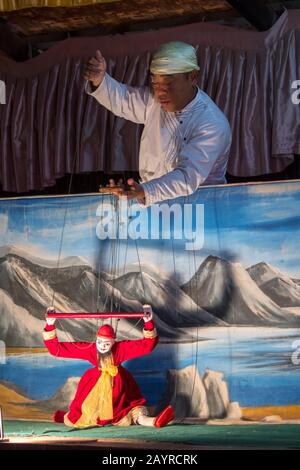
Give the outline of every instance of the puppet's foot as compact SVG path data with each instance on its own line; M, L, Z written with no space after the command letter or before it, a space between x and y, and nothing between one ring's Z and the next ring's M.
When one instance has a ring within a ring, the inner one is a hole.
M67 412L63 410L57 410L54 415L53 417L53 421L57 423L64 423L64 417Z
M172 406L170 405L169 405L155 418L154 422L154 426L157 427L161 427L165 426L171 421L174 419L174 410Z

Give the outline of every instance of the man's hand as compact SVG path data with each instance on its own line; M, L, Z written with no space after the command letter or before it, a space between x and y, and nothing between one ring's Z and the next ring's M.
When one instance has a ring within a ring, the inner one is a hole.
M107 189L111 195L113 194L121 198L125 198L129 200L133 199L137 199L142 205L145 201L145 194L142 186L136 182L131 178L126 181L129 187L125 188L125 186L121 184L113 186L114 180L110 180L110 182L107 188L100 188L99 191L105 193Z
M55 310L53 306L49 306L51 307L48 307L46 313L46 317L45 317L47 325L51 326L55 324L56 318L49 318L48 315L50 313L55 313Z
M95 56L88 61L85 67L84 74L84 78L89 81L91 82L94 87L98 87L101 84L105 74L107 66L106 67L106 62L100 51L101 50L97 50Z
M140 202L144 203L145 201L145 193L143 187L132 179L131 177L127 182L130 187L130 189L131 190L127 191L126 197L127 195L127 199L133 199L135 198Z
M144 315L143 319L145 323L152 320L153 318L153 313L151 305L146 304L144 305L143 306L143 310L145 314L145 317Z

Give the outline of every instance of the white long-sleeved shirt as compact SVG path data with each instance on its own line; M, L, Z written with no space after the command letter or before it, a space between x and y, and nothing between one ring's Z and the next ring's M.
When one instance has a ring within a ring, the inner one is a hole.
M199 89L194 99L182 110L175 112L165 112L147 87L132 87L118 82L107 74L95 92L88 92L91 96L95 97L97 101L116 115L137 123L144 124L144 128L141 138L139 156L139 168L141 183L145 193L145 201L147 206L157 202L191 194L201 185L221 184L226 182L225 176L231 140L231 132L229 124L225 116L222 112L206 93Z

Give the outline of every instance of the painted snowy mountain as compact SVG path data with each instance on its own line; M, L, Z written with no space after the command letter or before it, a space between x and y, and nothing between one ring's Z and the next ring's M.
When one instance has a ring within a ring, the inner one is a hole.
M54 303L56 309L63 312L124 311L141 311L145 299L148 304L153 300L150 294L141 300L138 296L126 291L126 285L122 287L122 279L117 285L110 275L110 283L105 279L104 275L99 276L88 264L79 264L78 260L73 266L68 266L64 262L60 268L50 267L45 259L42 264L38 264L21 256L19 250L16 254L10 249L0 260L0 339L4 340L7 346L43 346L41 331L42 332L46 307ZM155 321L160 336L170 340L178 339L187 341L193 340L193 335L181 328L186 323L195 326L206 323L217 325L221 322L206 312L201 312L191 299L184 295L177 285L177 290L180 294L181 313L177 310L172 321L171 312L174 306L175 285L171 293L164 286L164 282L156 279L157 283L164 295L163 299L168 306L169 318L157 308L161 301L154 303ZM66 320L62 324L61 329L67 333L62 339L94 341L97 324L94 320L83 319L79 320ZM137 323L136 319L123 319L118 325L118 339L133 339L140 338L143 322ZM193 321L189 319L190 310L194 316ZM182 297L187 305L184 307Z
M264 293L243 266L239 263L234 263L214 256L210 256L203 261L198 270L189 282L182 286L183 291L189 295L200 306L205 310L225 321L231 324L241 325L280 326L300 326L300 317L292 313L285 312L269 297ZM269 276L261 274L260 279L264 281Z
M24 258L33 263L41 266L50 267L57 267L58 262L57 257L51 259L37 256L36 254L29 251L27 247L23 249L21 246L11 245L7 245L3 246L0 246L0 259L10 254L17 255L22 258ZM59 267L68 267L72 266L88 264L87 260L81 257L77 256L70 256L59 259Z
M56 310L64 312L123 311L127 312L141 311L144 303L152 304L155 315L155 322L160 336L166 340L192 341L194 337L193 327L237 325L282 326L300 326L300 316L297 311L288 310L283 306L298 306L298 283L269 265L261 263L246 270L241 264L235 263L213 256L206 258L190 281L181 288L178 283L152 268L143 266L141 272L135 269L117 277L103 273L99 274L82 259L73 257L62 261L59 269L46 260L35 258L19 250L10 248L1 250L0 267L0 339L5 341L7 346L37 347L43 345L41 333L44 325L45 308L54 303ZM94 341L97 322L88 319L66 320L57 324L61 339ZM118 323L118 339L141 338L142 320L138 325L136 319L124 319ZM281 289L271 287L277 283L281 284Z
M45 322L36 318L30 314L27 310L20 306L15 304L8 294L4 290L0 289L0 339L5 342L6 346L24 347L41 346L43 345L42 337L41 333L44 327ZM67 340L66 336L63 332L59 332L61 340Z
M248 268L247 271L251 277L265 294L281 307L300 307L300 285L299 280L293 279L276 268L267 263L262 262Z
M132 300L139 300L143 303L150 303L155 312L159 312L159 316L169 325L173 327L191 327L207 325L226 325L223 321L215 317L196 304L193 299L184 293L180 288L177 283L171 280L160 277L155 273L151 274L144 270L141 272L130 272L124 275L109 281L113 286L121 292L126 293L126 298Z
M6 295L7 304L9 299L9 309L5 310L0 317L1 333L1 339L6 341L7 346L19 346L24 345L38 346L42 345L41 331L44 325L45 308L53 303L53 295L55 295L54 304L59 311L85 311L93 306L91 291L95 292L96 283L93 278L93 274L88 266L77 266L63 267L58 269L42 266L11 252L0 259L0 288ZM75 321L71 322L67 320L64 323L66 330L74 338L80 338L83 328L88 340L94 336L95 326L88 320ZM36 329L39 333L38 341L31 325L26 338L23 334L17 335L19 318L17 320L17 313L20 308L29 314L32 321L35 321ZM9 335L4 327L8 323L16 329L16 334ZM71 288L74 294L72 299L68 296ZM86 300L86 305L83 310L83 305Z

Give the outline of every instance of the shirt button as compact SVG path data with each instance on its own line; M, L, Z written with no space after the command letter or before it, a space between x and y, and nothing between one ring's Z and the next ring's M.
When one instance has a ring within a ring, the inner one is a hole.
M184 121L180 120L180 124L184 123L182 122Z

